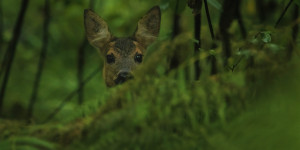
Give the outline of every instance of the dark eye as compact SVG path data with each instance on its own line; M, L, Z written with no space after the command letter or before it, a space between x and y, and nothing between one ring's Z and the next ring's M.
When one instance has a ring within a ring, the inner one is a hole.
M141 63L143 58L143 55L139 54L136 54L134 58L135 61L139 63Z
M107 63L111 64L115 62L115 58L113 54L109 54L108 56L107 54Z

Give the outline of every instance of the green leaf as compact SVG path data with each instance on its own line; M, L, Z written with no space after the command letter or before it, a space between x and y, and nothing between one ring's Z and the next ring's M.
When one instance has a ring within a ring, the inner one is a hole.
M209 54L214 56L218 53L214 50L213 49L209 50Z
M194 43L195 43L199 44L199 40L198 40L194 38L193 38L190 40Z
M169 8L170 6L170 0L162 0L162 2L160 4L160 8L163 10L165 10Z
M277 53L283 49L282 47L276 44L270 43L269 43L266 45L269 50L271 50L271 52L276 53Z
M216 0L208 0L208 3L212 5L214 7L219 10L221 10L221 4Z
M271 39L271 34L268 32L263 32L261 33L262 35L262 41L266 43L270 43L272 38Z
M252 41L252 43L257 43L261 42L266 43L270 43L272 39L271 34L271 32L269 31L262 31L264 32L260 32L255 36L255 40Z

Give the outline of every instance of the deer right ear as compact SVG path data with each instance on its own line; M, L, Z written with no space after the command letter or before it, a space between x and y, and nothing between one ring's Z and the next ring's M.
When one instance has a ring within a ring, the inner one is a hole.
M139 42L146 48L152 43L155 41L158 36L160 29L161 16L161 12L159 6L156 6L154 7L148 11L149 12L145 15L139 20L137 28L134 37L135 35L135 39Z
M109 42L112 37L112 36L109 30L107 23L100 17L90 9L85 9L84 12L84 24L87 38L90 44L99 49L101 50L99 51L104 51L104 45Z

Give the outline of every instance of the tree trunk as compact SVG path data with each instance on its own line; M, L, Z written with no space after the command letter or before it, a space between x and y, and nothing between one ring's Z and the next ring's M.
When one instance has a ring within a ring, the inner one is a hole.
M236 19L236 13L238 10L239 5L240 7L241 0L225 0L223 4L223 11L221 14L219 25L220 32L221 34L222 46L224 58L224 66L227 66L228 62L227 61L231 56L231 49L230 36L228 30L230 27L234 19Z
M202 15L201 11L202 1L197 5L201 5L197 7L199 7L200 8L199 13L194 16L194 35L195 39L199 42L194 44L194 51L197 56L200 52L200 49L202 44L201 43L201 15ZM200 78L201 70L200 62L199 61L201 60L197 60L195 63L195 76L197 81Z
M50 7L49 0L45 0L44 13L44 18L45 16L43 27L43 42L39 60L38 67L33 87L33 89L31 97L29 104L27 117L28 121L32 116L34 110L34 106L36 102L37 99L40 82L44 66L44 64L46 57L48 46L49 27L50 19Z
M78 51L78 62L77 66L78 70L77 75L79 91L78 92L78 104L81 105L83 103L84 99L84 89L82 85L83 84L84 74L85 55L85 49L88 44L88 42L85 36L84 37L82 43L79 48ZM95 3L97 1L93 0L90 0L89 7L90 9L94 9Z
M13 35L13 36L8 46L6 53L8 54L7 65L5 71L4 77L1 88L0 95L0 114L2 113L2 109L4 101L5 93L7 85L9 78L11 68L14 58L16 49L19 39L22 29L23 23L28 5L29 1L30 0L22 0L21 9L20 9L18 18L14 28Z

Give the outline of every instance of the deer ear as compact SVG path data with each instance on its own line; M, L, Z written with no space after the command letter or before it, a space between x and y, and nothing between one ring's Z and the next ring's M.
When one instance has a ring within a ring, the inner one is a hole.
M112 37L107 24L104 20L91 10L90 9L86 9L85 11L84 9L84 24L87 38L90 44L94 46L95 47L100 49L100 51L104 51L104 45L108 42L109 42Z
M159 7L157 6L154 7L148 11L148 13L141 18L138 22L137 28L135 33L134 36L136 40L146 48L155 41L158 36L160 28L161 16L161 12Z

